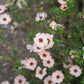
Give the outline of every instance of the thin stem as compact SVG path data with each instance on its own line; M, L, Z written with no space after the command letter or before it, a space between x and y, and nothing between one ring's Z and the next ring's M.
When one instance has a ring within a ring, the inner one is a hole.
M84 42L83 31L80 31L80 35L82 39L84 45Z
M72 47L74 47L80 49L81 49L81 48L70 43L65 42L67 41L63 41L61 42Z

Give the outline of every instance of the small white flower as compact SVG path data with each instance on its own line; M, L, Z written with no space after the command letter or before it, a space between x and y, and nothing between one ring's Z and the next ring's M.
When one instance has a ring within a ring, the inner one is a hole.
M63 82L64 78L64 74L61 72L63 71L57 70L56 71L52 73L52 79L54 83L58 83L59 84Z
M6 5L0 5L0 14L4 12L7 8L6 9Z
M9 81L4 81L2 82L0 83L2 84L10 84Z
M27 50L31 51L29 52L33 52L33 50L32 45L28 44L29 45L26 45Z
M79 77L82 73L82 69L77 65L72 65L70 68L70 74L76 77Z
M20 75L16 76L14 80L14 84L25 84L26 83L26 79L23 75Z
M35 39L34 37L34 42L37 46L41 48L45 48L48 42L48 41L45 34L43 33L37 33Z
M60 9L64 10L63 11L67 10L67 4L62 4L60 7Z
M58 25L59 26L63 26L60 24L58 24L54 21L53 21L49 24L50 26L53 30L57 30Z
M59 0L57 1L61 4L66 4L67 0Z
M30 70L34 70L36 68L37 64L37 60L34 59L36 58L31 58L27 59L27 57L24 63L25 68Z
M38 53L39 54L41 59L44 60L51 59L50 52L44 50Z
M74 59L76 56L77 55L71 55L71 59Z
M39 47L34 43L32 47L33 48L33 52L40 52L44 50L45 49L43 49Z
M43 66L50 68L52 68L53 67L55 63L54 59L50 58L50 59L43 60Z
M84 46L83 49L84 51Z
M40 13L37 13L36 17L35 18L36 21L41 21L45 20L45 19L47 16L48 15L44 12Z
M46 74L47 74L46 70L48 69L44 68L43 69L42 71L41 67L38 66L36 70L36 74L35 74L37 78L41 79L41 81Z
M23 60L20 60L22 65L23 64L27 61Z
M17 5L19 8L23 8L21 4L22 1L25 6L28 4L24 1L26 0L17 0Z
M54 84L56 83L53 83L52 78L51 76L47 76L44 80L44 84Z
M10 23L11 22L11 18L8 14L4 13L6 14L1 14L0 17L0 24L2 24L6 25Z

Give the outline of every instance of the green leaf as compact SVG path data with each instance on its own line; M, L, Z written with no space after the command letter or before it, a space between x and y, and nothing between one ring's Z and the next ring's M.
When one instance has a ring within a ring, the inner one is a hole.
M21 62L20 62L18 53L14 50L13 55L14 53L14 63L15 67L18 66L16 67L21 66Z

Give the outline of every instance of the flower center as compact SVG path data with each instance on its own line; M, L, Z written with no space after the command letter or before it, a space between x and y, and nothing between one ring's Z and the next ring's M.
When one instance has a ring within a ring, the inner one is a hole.
M42 49L38 47L37 47L37 49Z
M46 54L43 54L43 57L46 57Z
M2 10L1 7L0 10Z
M69 63L71 62L67 62L67 65L71 64Z
M4 18L3 17L3 21L6 21L8 19Z
M66 7L65 7L62 9L66 9Z
M42 16L40 16L40 19L42 19Z
M41 71L40 69L39 74L42 75L43 73L42 69Z
M22 80L20 78L19 83L22 83Z
M30 65L33 66L33 62L31 62Z
M67 0L62 0L65 1Z
M48 84L51 84L53 82L50 80L49 79Z
M75 69L74 72L77 73L77 69Z
M60 79L60 76L58 75L55 77L58 79Z
M46 39L48 40L48 45L50 43L50 39Z
M50 64L50 61L48 59L47 63Z
M42 37L41 39L40 37L39 42L42 43L43 41Z

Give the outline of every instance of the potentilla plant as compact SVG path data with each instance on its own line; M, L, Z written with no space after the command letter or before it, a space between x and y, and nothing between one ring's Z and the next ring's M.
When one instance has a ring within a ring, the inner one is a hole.
M5 69L5 67L7 62L11 64L14 67L11 69L14 73L13 77L10 78L12 79L4 79L0 81L0 84L84 84L84 61L83 57L84 45L84 30L83 26L84 20L84 0L79 0L81 1L75 0L53 0L49 1L49 0L38 1L30 0L31 1L25 0L10 0L8 4L2 5L1 3L0 8L0 25L3 26L7 27L6 30L11 29L11 30L8 34L12 33L11 34L8 38L9 41L6 41L2 38L6 36L6 35L2 37L4 29L0 30L1 35L0 36L0 47L8 56L3 55L0 53L0 61L3 65ZM6 45L7 46L11 44L11 48L10 50L6 49ZM18 38L17 40L13 41L13 36ZM22 35L19 33L23 33L22 37L22 40L20 36ZM12 39L9 37L12 36ZM13 9L13 13L11 13L12 11ZM18 45L22 44L21 45L21 46ZM11 56L10 57L10 58L7 57ZM17 31L19 30L20 32ZM5 44L4 46L2 45ZM2 66L0 69L1 70Z

